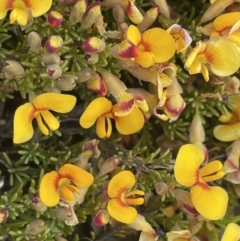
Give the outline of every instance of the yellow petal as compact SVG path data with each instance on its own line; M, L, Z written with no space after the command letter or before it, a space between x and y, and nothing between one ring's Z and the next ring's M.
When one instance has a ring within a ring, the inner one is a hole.
M7 11L13 8L13 5L12 1L6 0L1 0L0 7L0 19L2 19L6 17Z
M138 24L142 22L143 18L143 16L138 9L131 0L129 0L128 3L128 4L125 8L125 10L129 18L133 23Z
M140 44L141 40L141 34L136 26L132 25L131 24L128 28L127 33L127 39L131 41L135 46L138 46Z
M154 54L155 60L156 63L160 63L168 61L174 54L176 49L175 41L174 40L172 36L166 30L159 28L151 28L153 29L146 30L142 35L142 42L148 46L148 48L146 51L152 52Z
M28 0L30 7L29 5L29 7L31 10L33 17L37 17L42 15L46 13L50 8L52 4L52 0L40 0L42 1L36 0Z
M111 216L118 221L124 223L129 224L133 222L137 217L137 213L136 209L130 206L127 206L122 203L119 199L112 199L108 202L107 209L108 211Z
M134 107L130 113L128 115L124 116L119 116L121 117L115 116L114 118L116 122L116 127L119 133L124 134L122 135L127 135L135 133L142 129L144 124L144 118L143 114L139 109L138 107L134 106Z
M32 102L34 106L37 110L52 110L59 113L66 113L72 110L76 103L76 97L72 95L63 94L57 93L45 93L36 97Z
M195 145L191 144L186 144L181 147L178 152L174 168L174 172L177 182L184 186L189 187L193 185L198 181L198 177L196 175L198 172L200 164L204 161L205 157L204 153L201 148Z
M33 135L34 131L33 132L32 121L34 117L35 111L35 110L32 104L31 103L27 103L23 105L19 107L18 107L14 115L13 128L14 128L13 133L13 142L17 144L25 142L31 139Z
M52 172L45 174L42 179L40 183L39 192L40 198L43 204L44 204L47 206L54 206L58 204L60 199L60 197L58 191L58 181L60 178L57 172L56 171L52 171Z
M134 58L134 62L138 63L141 66L145 68L147 68L151 66L155 63L155 57L153 53L149 52L141 52L141 53L138 57Z
M233 12L229 13L223 14L216 18L213 22L213 26L216 31L222 31L228 28L233 26L236 22L240 20L240 12Z
M28 19L28 15L27 11L21 10L23 9L14 8L10 14L10 23L12 24L16 22L17 23L22 26L23 26L27 25Z
M72 201L74 197L73 193L68 187L64 186L60 189L59 193L60 192L61 199L62 197L64 201L68 202Z
M49 135L49 131L44 123L43 123L41 115L38 113L36 116L36 118L39 128L44 135Z
M239 137L240 139L240 122L236 122L236 123L225 125L219 125L214 128L213 133L215 138L221 141L225 142L237 140Z
M44 120L47 124L50 129L52 130L56 130L58 129L60 124L59 123L59 122L55 116L50 112L47 110L45 111L41 111L41 114Z
M79 122L82 127L85 128L90 128L96 121L99 117L109 113L111 111L112 107L112 103L108 99L103 97L99 97L99 98L94 99L88 106L80 118Z
M70 164L65 164L60 168L58 172L62 177L66 177L67 178L74 183L77 187L84 188L88 187L93 183L94 179L92 175L88 172L82 169L77 166Z
M122 193L126 192L126 190L134 186L134 185L136 181L135 177L133 173L129 171L121 171L112 178L109 183L108 188L108 194L110 198L112 198L121 197Z
M213 73L219 76L228 76L234 73L238 70L240 61L239 53L238 53L237 49L233 43L225 39L217 39L219 40L209 42L206 47L205 52L206 57L207 55L207 61L211 66Z
M193 186L191 189L191 196L193 204L197 211L204 217L210 220L217 220L223 218L226 212L228 203L228 195L226 191L220 187L210 187L206 184L205 183L201 183L201 184Z
M103 116L102 116L98 118L96 124L96 131L97 135L101 138L108 137L111 135L112 131L112 126L110 118Z
M237 224L233 223L229 223L226 228L221 240L222 241L238 241L240 238L240 228Z

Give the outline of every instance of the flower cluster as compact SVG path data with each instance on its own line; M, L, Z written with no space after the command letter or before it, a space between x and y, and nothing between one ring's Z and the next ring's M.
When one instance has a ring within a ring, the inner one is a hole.
M118 222L127 227L141 231L139 241L154 241L166 237L168 241L189 240L206 240L205 231L217 230L220 226L226 228L221 241L237 241L240 237L234 209L236 199L230 200L232 194L239 198L240 171L239 167L240 151L240 82L239 78L240 56L240 22L239 1L227 0L217 0L203 1L203 12L190 14L199 17L197 25L192 15L186 20L185 7L190 9L190 3L172 3L166 0L139 1L129 0L107 0L99 1L77 0L1 0L0 5L0 55L1 71L0 96L3 101L20 93L19 98L28 99L14 107L12 139L12 146L17 149L16 153L23 156L15 164L11 163L6 150L9 142L3 142L3 170L0 175L7 171L11 186L15 177L21 185L0 199L0 225L19 217L14 212L14 201L25 204L16 207L24 208L28 204L39 213L37 217L53 217L71 226L85 221L90 214L95 226L115 227ZM25 229L26 240L35 239L36 235L45 240L53 239L52 229L44 226L48 223L38 219L32 221ZM33 177L23 172L39 166L41 158L42 164L39 173L33 172ZM28 194L20 198L19 190L26 192L21 183L30 189ZM61 230L56 228L55 240L63 240ZM165 225L166 220L167 233L163 234L158 230ZM106 152L102 155L98 148L100 142ZM102 140L84 140L96 135ZM121 139L121 148L111 138ZM211 222L223 219L229 214L229 221ZM10 107L5 114L0 113L1 118L9 115ZM11 238L16 238L15 231L10 231ZM155 146L155 137L158 149L150 155ZM2 235L0 230L0 237L7 241L8 236ZM11 228L25 225L25 221ZM72 127L71 131L65 130L65 126ZM0 186L5 179L4 175L0 180ZM40 183L33 186L38 178ZM183 225L182 216L187 220ZM5 123L0 120L0 127ZM11 195L17 189L17 194Z

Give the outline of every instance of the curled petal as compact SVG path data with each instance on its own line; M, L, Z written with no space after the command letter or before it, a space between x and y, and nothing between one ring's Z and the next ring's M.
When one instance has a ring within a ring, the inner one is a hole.
M56 130L58 129L60 125L58 120L57 119L52 113L47 110L45 111L41 111L41 114L44 120L47 124L50 129L52 130Z
M39 192L40 198L43 204L44 204L47 206L54 206L58 204L60 199L60 197L58 191L58 181L60 177L56 171L52 171L52 172L45 174L42 179L40 185Z
M229 223L231 224L228 224L222 237L221 241L236 241L240 239L240 228L237 224L233 223Z
M187 144L182 146L179 150L176 160L174 168L174 172L177 182L184 186L189 187L195 184L197 180L196 174L197 174L200 164L204 161L205 157L204 153L201 148L192 144Z
M44 135L49 135L49 131L46 126L43 122L42 120L42 116L39 114L37 114L35 118L36 118L39 128Z
M173 55L174 55L176 47L175 42L172 36L166 30L159 28L152 28L150 29L145 31L142 35L142 41L147 44L148 48L147 51L148 51L154 54L155 60L156 63L160 63L168 61ZM161 36L161 39L159 39L159 36Z
M135 177L133 173L129 171L121 171L112 178L109 183L108 188L108 194L110 198L112 198L121 197L122 193L126 192L126 190L134 186L134 185L136 181Z
M136 209L130 206L128 206L124 204L118 199L112 199L108 202L107 209L108 211L111 216L115 219L123 223L129 224L133 222L137 217L137 213Z
M82 188L86 188L90 186L93 183L94 179L92 175L86 171L82 169L77 166L70 164L65 164L60 168L58 172L62 177L66 177L67 178L71 181L78 187Z
M116 111L115 110L114 115L119 116L125 116L129 114L132 110L135 104L135 101L132 95L128 93L125 93L121 95L119 99L118 97L118 111Z
M226 125L219 125L215 127L213 131L214 137L221 141L223 141L225 142L237 140L239 137L240 139L240 122L235 122L237 123L234 123Z
M72 110L75 105L76 101L76 97L71 95L55 93L45 93L38 96L32 101L34 106L37 110L52 110L59 113L66 113Z
M116 122L116 127L119 133L124 134L122 135L127 135L135 133L142 129L144 124L144 117L142 113L139 109L138 107L134 106L134 107L130 113L128 115L124 116L119 116L121 117L115 116L114 118ZM118 109L117 105L115 105L114 112Z
M102 116L98 118L96 124L96 131L97 135L101 138L108 137L111 135L112 131L112 124L110 118L103 116Z
M112 104L108 99L103 97L99 97L99 98L94 99L88 106L80 118L79 122L82 127L85 128L89 128L95 123L98 118L105 115L106 114L110 113L110 112L112 108Z
M18 108L15 113L14 115L14 119L13 128L14 126L13 135L13 142L17 144L25 142L31 139L33 135L34 131L33 132L32 121L33 119L35 114L35 110L34 106L30 103L26 103Z
M204 183L200 183L196 185L194 185L191 189L191 196L193 204L198 212L204 217L210 220L217 220L222 218L225 214L227 209L228 199L228 195L226 191L220 187L210 187L206 184Z

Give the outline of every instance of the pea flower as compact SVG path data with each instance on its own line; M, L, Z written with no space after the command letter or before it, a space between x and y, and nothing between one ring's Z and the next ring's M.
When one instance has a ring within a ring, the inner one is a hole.
M134 62L145 68L149 67L156 63L162 63L167 61L174 55L176 47L175 42L173 38L166 30L159 28L152 28L147 30L141 34L137 27L133 25L130 25L127 31L127 39L119 45L118 53L119 57L124 58L133 58ZM162 38L159 40L159 36Z
M79 122L82 127L87 129L94 125L96 121L96 131L97 135L101 138L108 137L112 134L112 128L111 119L115 119L116 127L119 133L126 135L134 133L138 131L143 127L144 123L144 118L142 113L136 105L129 114L124 116L117 116L113 114L119 110L118 104L114 105L108 99L104 97L100 97L93 100L88 106L80 118Z
M34 133L32 122L35 117L39 127L41 131L44 135L49 135L49 131L45 124L47 124L50 130L57 130L59 127L59 122L49 110L52 110L59 113L67 113L72 110L75 105L76 101L76 97L71 95L67 95L56 93L45 93L38 96L32 100L32 102L27 103L18 107L15 113L14 118L14 124L13 122L14 127L13 142L17 144L25 142L31 139Z
M218 76L228 76L234 73L238 70L239 66L240 59L239 54L237 49L233 43L225 39L212 39L207 42L203 42L199 41L188 57L185 63L185 68L187 68L190 74L202 73L203 77L204 77L205 81L209 81L209 73L208 69L206 65L209 65L213 73Z
M52 4L52 0L41 0L43 1L35 0L2 0L0 4L0 19L4 19L6 17L7 13L8 10L12 10L10 14L10 23L12 24L16 22L20 25L23 26L27 25L29 16L29 10L30 10L33 17L37 17L42 15L47 12L50 8Z
M139 195L143 196L144 192L140 190L137 190L129 191L130 187L131 188L135 185L136 181L135 177L133 173L125 170L120 172L113 177L110 181L108 187L108 194L110 198L109 203L108 201L107 209L110 215L115 219L123 223L129 224L134 222L134 220L136 220L138 214L136 209L130 206L131 205L140 205L144 203L144 198L135 198L134 195Z
M181 147L178 153L174 169L175 177L178 183L184 186L192 188L190 190L192 202L197 211L204 217L211 220L217 220L222 218L225 214L227 208L228 200L228 195L226 191L220 187L216 186L211 188L206 182L211 182L219 179L223 177L225 173L221 171L222 167L222 163L216 160L211 162L200 168L200 166L203 162L205 158L205 155L202 149L192 144L186 144Z
M240 238L240 229L239 225L238 225L234 223L229 223L226 228L221 240L222 241L238 241Z
M218 120L224 124L218 125L216 126L213 131L214 137L218 139L219 140L224 142L237 140L240 136L240 96L231 96L230 98L229 96L229 101L236 106L231 108L231 112L228 112L227 115L221 115Z
M65 202L73 206L78 202L78 203L83 200L81 195L86 193L86 189L90 187L93 183L94 179L92 175L86 171L74 165L70 164L65 164L57 171L53 171L44 175L40 183L39 194L41 201L47 206L51 207L56 205L59 203L60 199Z

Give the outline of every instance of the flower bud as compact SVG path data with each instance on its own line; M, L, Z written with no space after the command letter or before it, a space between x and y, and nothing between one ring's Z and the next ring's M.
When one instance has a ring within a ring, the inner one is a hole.
M99 172L97 176L100 177L114 170L115 170L115 169L118 165L120 163L120 159L117 157L112 157L108 159L103 163L103 165L101 167Z
M94 37L90 37L88 38L83 42L82 47L85 52L101 52L105 49L106 45L106 43L102 40L100 38Z
M96 21L100 15L101 13L101 2L99 1L95 1L97 2L92 3L87 9L82 19L81 26L81 27L83 30L88 28L92 26Z
M98 158L101 154L100 150L98 148L99 141L95 139L85 142L83 146L82 147L82 154L83 152L85 156L88 156L88 159L93 156L94 158Z
M58 82L56 87L61 90L64 91L70 91L75 88L76 84L75 80L73 78L65 77L63 78L61 78Z
M97 53L86 53L84 56L85 60L90 64L96 64L98 62L99 56Z
M56 79L62 76L62 69L59 65L55 64L51 64L53 65L48 65L46 71L49 77L54 78L52 79Z
M58 241L68 241L68 240L57 234L56 236L55 234L55 240Z
M123 7L124 6L119 5L115 5L113 8L113 16L115 20L118 24L121 24L125 22L125 11Z
M95 93L99 95L104 96L107 94L107 88L105 83L101 77L100 75L95 72L93 72L90 76L89 80L86 82L87 86L87 88L94 92Z
M73 25L77 23L77 22L81 22L83 16L86 11L87 7L87 1L85 0L78 0L74 6L73 7L70 13L69 20L70 24Z
M152 7L145 12L143 17L143 21L139 24L137 26L140 32L144 32L147 29L154 23L158 16L159 12L159 7L157 6L153 6L155 7Z
M189 128L189 139L191 143L198 142L196 141L203 142L204 142L205 138L205 132L202 124L202 120L201 117L198 112L196 112L192 120L191 124Z
M45 53L42 58L42 59L45 63L45 64L49 65L54 64L59 64L60 62L60 56L56 53Z
M159 7L160 11L160 12L165 18L170 19L170 11L166 0L153 0L155 4Z
M63 18L62 14L56 11L52 11L48 14L47 19L47 21L50 27L55 28L59 27L62 23L63 22Z
M56 52L61 48L63 44L63 40L60 36L56 35L52 35L54 36L49 37L47 41L45 43L45 48L47 52L51 53Z
M42 220L38 219L37 219L33 221L27 226L25 233L31 235L36 235L43 231L45 228L45 224Z
M0 209L0 224L1 224L7 219L8 215L8 211L6 210Z
M90 68L86 67L75 73L75 74L78 78L78 80L76 81L81 82L85 82L89 80L91 73L92 72L93 72Z
M43 212L47 210L47 206L43 204L38 196L37 196L33 198L32 199L32 205L33 209L34 209L39 212Z
M180 94L174 94L176 95L172 95L166 102L165 105L164 110L169 117L170 118L170 122L176 120L182 112L186 105L186 102L185 104L184 100Z
M2 73L3 73L5 78L9 79L13 79L14 77L23 75L25 72L23 68L20 64L19 62L12 60L8 60L3 63L3 68Z
M38 54L40 52L41 48L41 42L42 40L40 36L37 32L32 31L32 33L31 31L28 35L28 39L27 37L28 44L30 48L30 50Z
M101 227L108 223L109 222L109 218L110 216L108 212L109 211L103 210L101 210L95 215L94 220L94 224L99 227Z
M156 193L161 196L166 194L168 191L168 187L166 183L162 182L158 182L157 184L156 182L155 189Z

